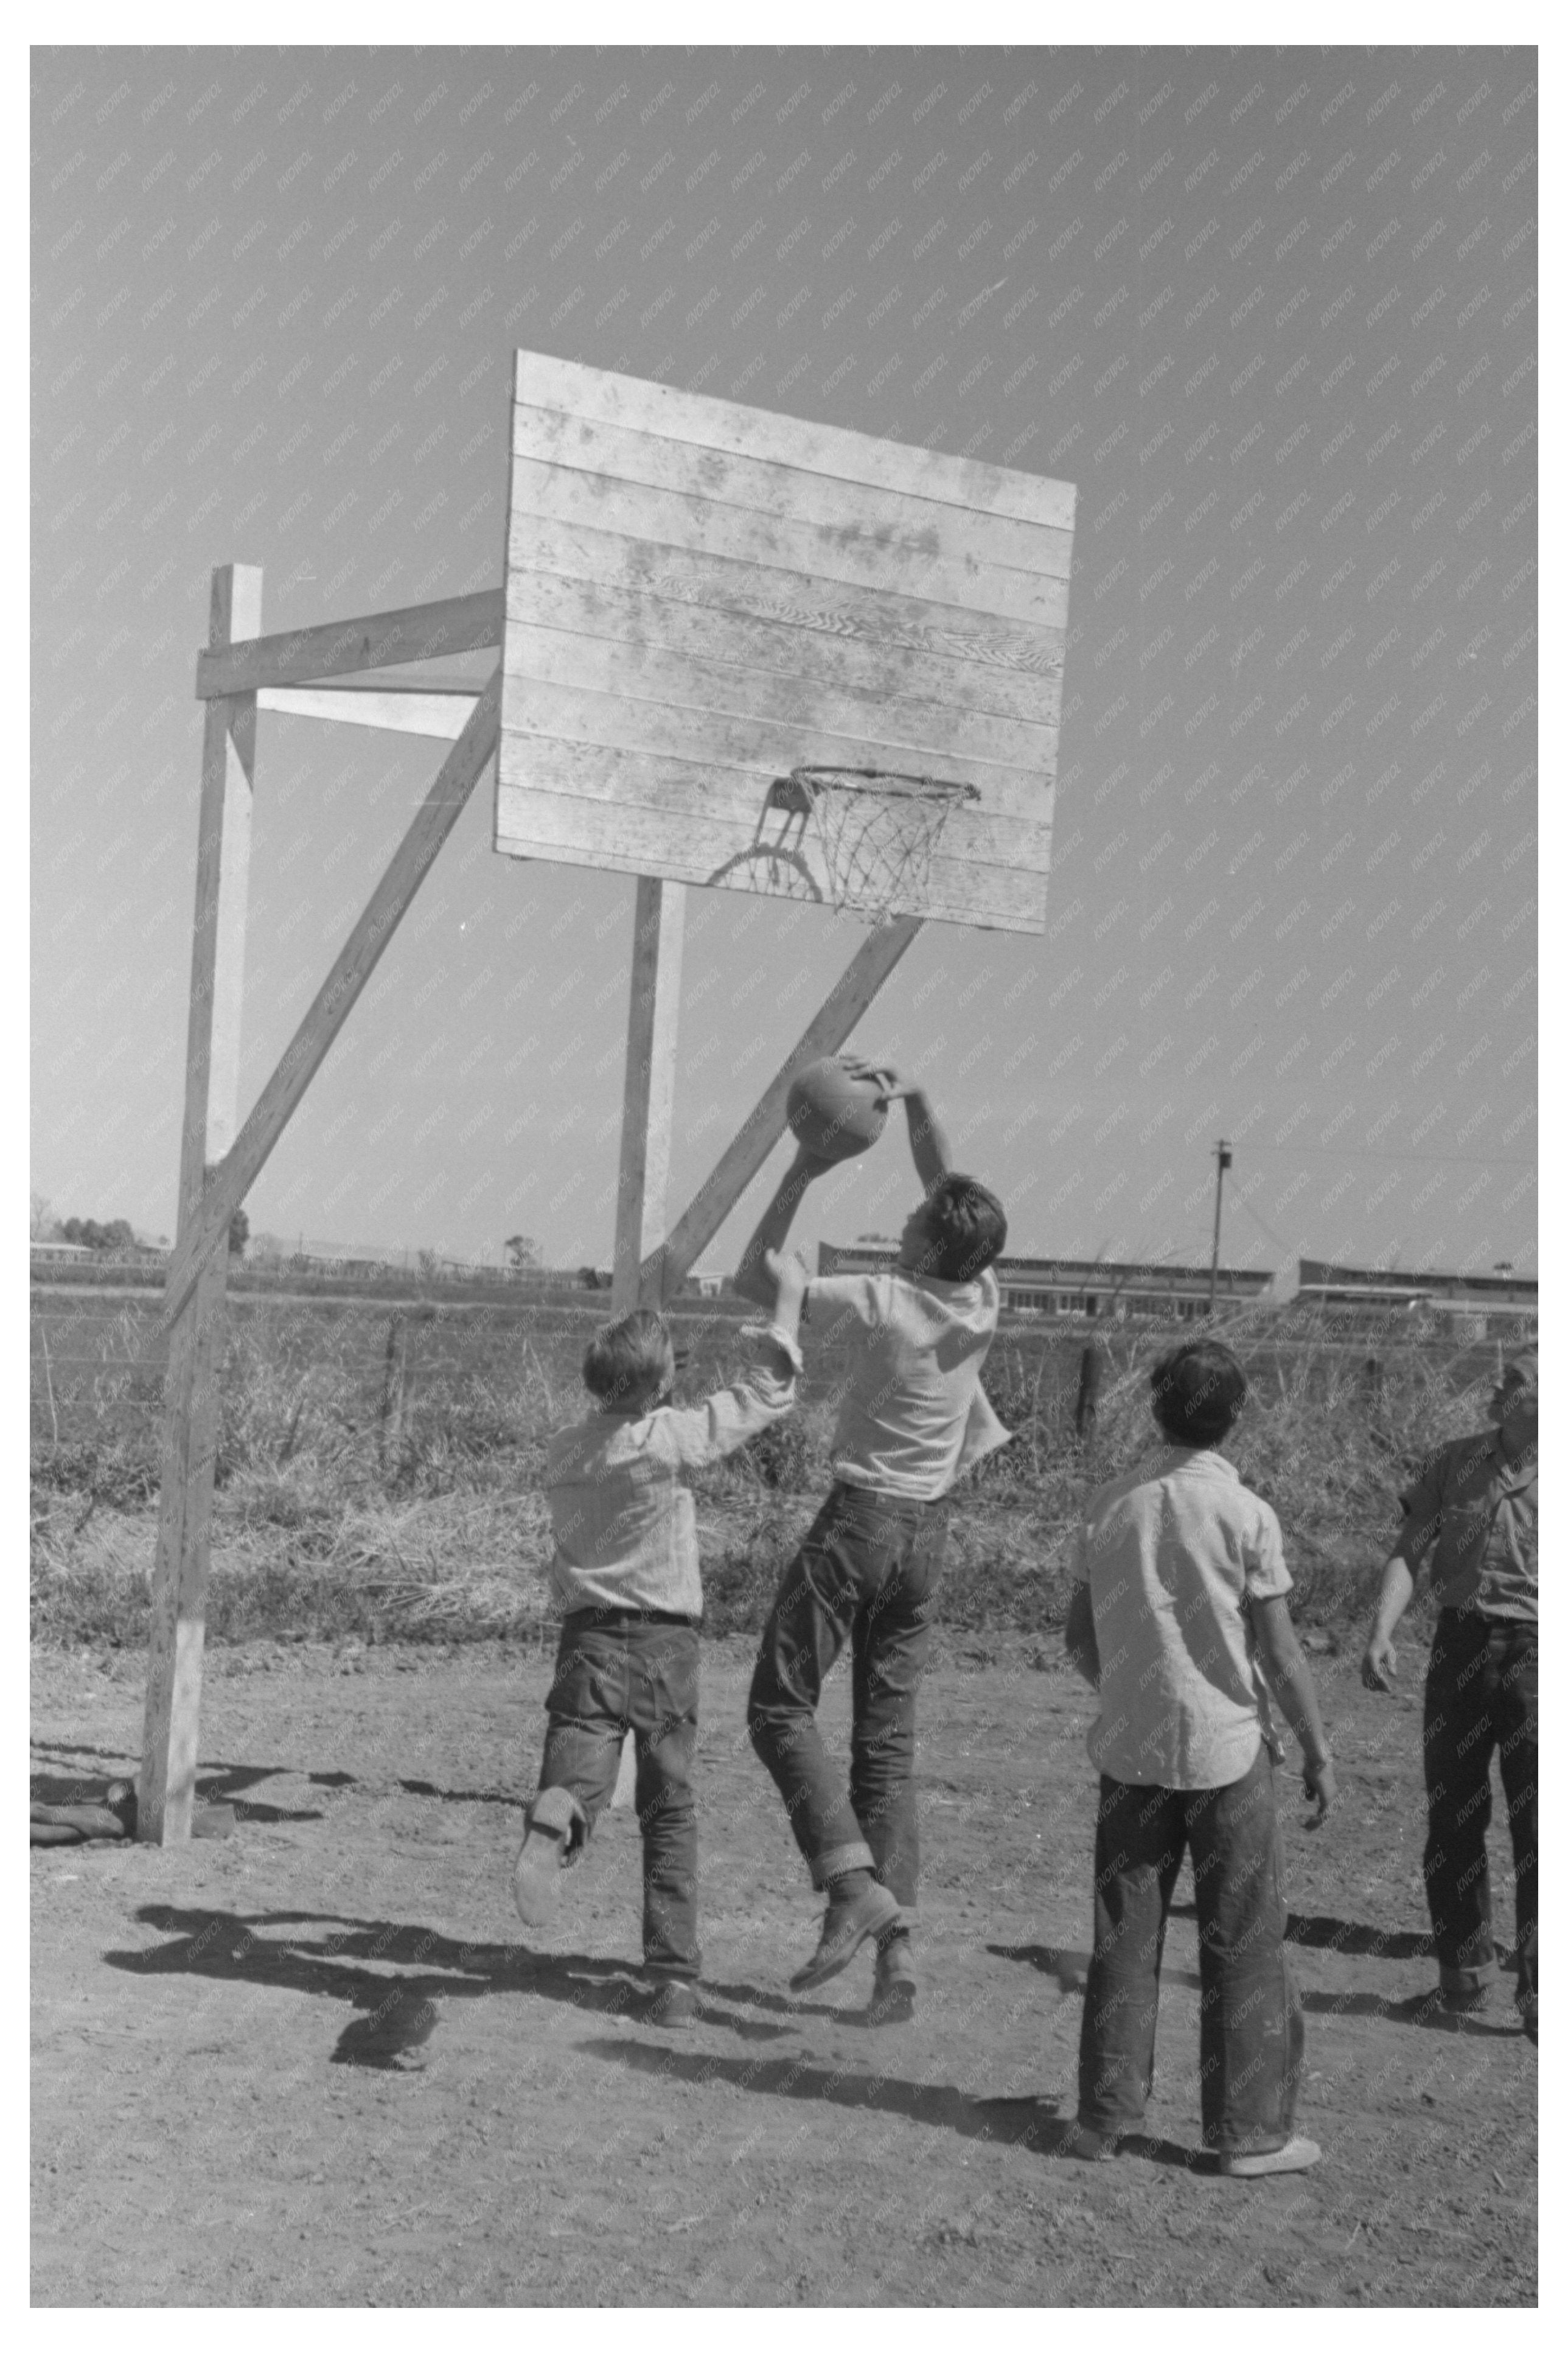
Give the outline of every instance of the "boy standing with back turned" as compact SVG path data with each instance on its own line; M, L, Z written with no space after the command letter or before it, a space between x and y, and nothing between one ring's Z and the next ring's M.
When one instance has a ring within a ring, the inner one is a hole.
M918 1893L918 1850L913 1767L915 1705L947 1535L946 1494L960 1472L1008 1440L979 1382L997 1319L1000 1295L992 1263L1005 1244L1006 1219L994 1195L971 1178L952 1173L948 1145L922 1089L890 1068L845 1057L851 1076L874 1080L885 1099L903 1098L922 1198L908 1218L891 1271L809 1280L804 1312L847 1339L848 1362L833 1445L834 1485L782 1580L761 1644L747 1711L752 1743L784 1796L795 1840L828 1904L816 1955L790 1981L800 1991L833 1978L869 1937L879 1944L872 2014L885 2022L912 2015L916 1984L910 1932ZM766 1307L773 1301L768 1253L778 1251L805 1187L824 1167L803 1152L789 1171L742 1257L734 1288ZM847 1639L853 1658L851 1763L848 1790L829 1761L815 1719L823 1683Z
M1168 1449L1153 1468L1126 1474L1091 1495L1074 1547L1075 1588L1065 1634L1069 1659L1099 1693L1101 1710L1087 1743L1100 1777L1094 1863L1094 1938L1080 2039L1078 2119L1070 2152L1091 2158L1114 2156L1118 2139L1140 2127L1152 2080L1161 1959L1169 1909L1184 1851L1192 1853L1200 1945L1202 2136L1226 2174L1246 2177L1301 2169L1319 2159L1318 2146L1291 2131L1304 2046L1301 2007L1284 1952L1286 1920L1273 1772L1279 1753L1267 1695L1273 1689L1303 1750L1305 1784L1323 1820L1337 1791L1310 1672L1293 1632L1285 1597L1290 1587L1277 1516L1219 1451L1247 1398L1246 1373L1229 1348L1207 1339L1176 1348L1152 1369L1152 1410Z

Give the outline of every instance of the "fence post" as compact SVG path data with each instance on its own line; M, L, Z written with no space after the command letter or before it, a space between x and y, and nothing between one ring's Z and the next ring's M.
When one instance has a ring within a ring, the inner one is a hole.
M378 1461L383 1476L386 1472L389 1458L395 1463L401 1451L407 1384L408 1324L405 1314L398 1310L389 1319L384 1381L378 1417Z
M1083 1349L1080 1361L1078 1393L1074 1419L1076 1434L1080 1440L1088 1442L1093 1436L1105 1366L1104 1351L1091 1341Z

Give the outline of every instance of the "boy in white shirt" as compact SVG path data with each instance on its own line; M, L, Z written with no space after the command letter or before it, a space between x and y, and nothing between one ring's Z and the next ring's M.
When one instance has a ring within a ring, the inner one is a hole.
M1094 1943L1081 2028L1078 2117L1070 2154L1113 2157L1118 2139L1139 2128L1152 2080L1160 1969L1167 1916L1184 1851L1191 1850L1199 1930L1202 2136L1225 2173L1243 2177L1303 2169L1321 2152L1291 2130L1305 2042L1300 2004L1284 1953L1286 1919L1272 1770L1279 1752L1268 1702L1273 1689L1305 1754L1304 1779L1321 1823L1336 1798L1335 1779L1310 1671L1291 1627L1286 1596L1290 1587L1277 1515L1217 1451L1246 1402L1245 1370L1224 1344L1205 1339L1174 1349L1152 1369L1152 1409L1168 1447L1159 1461L1103 1486L1089 1498L1074 1548L1075 1589L1065 1632L1068 1657L1100 1694L1100 1713L1087 1744L1101 1776L1094 1862Z
M996 1323L1000 1293L991 1265L1005 1243L1006 1218L994 1195L971 1178L951 1173L948 1145L922 1089L889 1067L845 1058L852 1075L874 1078L885 1099L905 1100L912 1155L926 1194L905 1223L896 1266L885 1272L810 1279L805 1313L847 1329L849 1361L833 1445L834 1485L782 1581L762 1641L747 1712L752 1744L784 1796L795 1840L828 1904L816 1955L790 1981L796 1991L822 1984L841 1971L869 1936L879 1944L871 2014L885 2021L910 2016L916 1994L910 1930L918 1895L918 1846L913 1766L915 1705L948 1530L945 1496L961 1472L1008 1440L979 1382ZM805 1186L824 1169L803 1151L784 1179L741 1260L735 1289L766 1305L772 1295L767 1276ZM828 1760L815 1718L823 1683L847 1640L851 1643L853 1721L849 1788Z
M614 1788L626 1732L635 1737L637 1803L643 1846L645 1971L654 1987L650 2015L666 2025L686 2024L698 2014L697 1832L690 1774L696 1742L701 1592L694 1501L683 1474L728 1455L793 1407L800 1361L796 1341L804 1274L798 1264L770 1261L778 1297L752 1375L689 1409L671 1407L675 1350L664 1318L640 1308L602 1332L585 1352L583 1377L598 1410L551 1438L544 1478L556 1537L551 1585L564 1611L541 1771L513 1879L514 1902L525 1923L536 1926L551 1915L561 1865L575 1861Z

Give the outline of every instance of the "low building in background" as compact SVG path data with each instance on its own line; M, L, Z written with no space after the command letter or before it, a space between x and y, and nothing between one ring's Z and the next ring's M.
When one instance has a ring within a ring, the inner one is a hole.
M1019 1314L1097 1319L1183 1322L1203 1317L1208 1313L1211 1277L1208 1266L1004 1256L994 1263L1004 1310ZM880 1271L895 1263L898 1247L858 1243L844 1247L823 1241L818 1244L818 1275ZM1273 1282L1273 1270L1221 1266L1215 1279L1215 1310L1227 1313L1262 1300Z
M1484 1274L1426 1271L1410 1271L1359 1267L1303 1258L1298 1261L1299 1282L1293 1305L1299 1311L1316 1307L1333 1319L1384 1321L1401 1316L1417 1324L1435 1325L1455 1338L1479 1339L1532 1331L1538 1321L1538 1280L1505 1269Z

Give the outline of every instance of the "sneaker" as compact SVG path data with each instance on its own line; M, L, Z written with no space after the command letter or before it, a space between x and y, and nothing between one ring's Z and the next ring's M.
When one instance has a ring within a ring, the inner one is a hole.
M878 1936L896 1923L900 1908L887 1887L872 1881L860 1894L838 1898L831 1890L817 1947L810 1961L789 1979L792 1991L811 1990L842 1972L868 1937Z
M879 1949L869 2014L874 2024L903 2022L913 2017L916 1997L916 1978L910 1936L900 1933Z
M673 1978L658 1985L649 1996L643 2015L646 2022L668 2028L686 2027L696 2021L701 2013L697 1989L686 1979Z
M553 1787L539 1793L529 1809L524 1839L513 1869L512 1892L517 1911L526 1926L538 1926L548 1921L553 1908L558 1878L578 1808L569 1790Z
M1104 2162L1113 2160L1118 2153L1119 2136L1113 2132L1102 2131L1075 2120L1068 2127L1058 2151L1059 2155L1087 2162Z
M1293 2136L1283 2147L1275 2150L1236 2154L1221 2153L1218 2161L1220 2174L1230 2178L1252 2179L1305 2170L1321 2160L1321 2151L1316 2143L1301 2136Z

